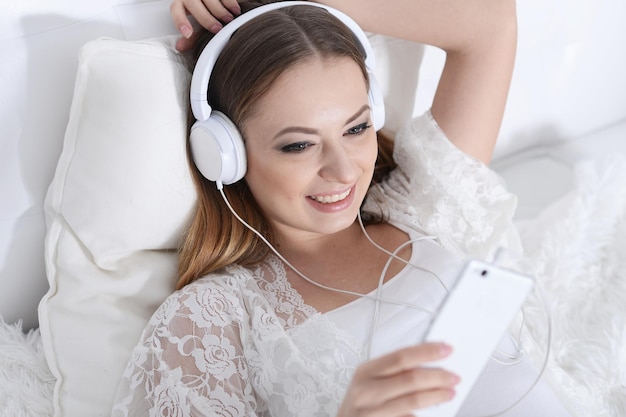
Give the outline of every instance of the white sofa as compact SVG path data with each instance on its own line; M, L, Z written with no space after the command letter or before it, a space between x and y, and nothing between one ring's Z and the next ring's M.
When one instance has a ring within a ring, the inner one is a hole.
M0 14L0 84L1 88L0 161L0 316L7 324L22 321L25 329L38 328L38 304L48 288L44 259L44 240L46 233L43 204L61 152L73 93L79 48L88 41L102 37L135 40L176 33L168 14L169 1L113 0L51 2L44 0L17 2L3 0ZM518 2L519 26L519 43L517 63L504 121L493 164L519 198L517 218L521 225L537 217L573 187L573 169L577 162L585 158L626 152L626 56L623 45L626 40L626 3L621 0L524 0ZM420 113L428 107L443 57L436 49L394 45L383 59L382 77L391 107L404 104L404 110L395 109L388 127L393 131L401 116ZM421 62L420 73L405 72L402 85L386 76L385 62ZM406 85L418 87L407 90Z

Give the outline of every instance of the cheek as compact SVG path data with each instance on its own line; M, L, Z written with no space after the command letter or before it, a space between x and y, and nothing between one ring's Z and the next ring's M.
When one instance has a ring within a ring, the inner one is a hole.
M375 167L376 161L378 154L378 144L376 135L374 134L372 139L368 141L368 145L366 146L366 150L363 154L364 158L363 157L364 164L371 167L370 170L373 173Z
M273 175L272 171L267 169L265 165L260 161L256 161L253 159L248 159L248 164L247 171L245 178L253 195L257 200L262 199L263 195L267 192L267 184L273 183Z
M375 162L378 156L379 149L378 144L378 140L376 136L375 135L371 148L371 152L373 161Z
M270 202L282 197L288 198L294 194L294 190L298 189L298 176L285 174L291 170L282 164L269 160L265 160L254 157L248 160L248 169L245 178L252 194L262 208Z

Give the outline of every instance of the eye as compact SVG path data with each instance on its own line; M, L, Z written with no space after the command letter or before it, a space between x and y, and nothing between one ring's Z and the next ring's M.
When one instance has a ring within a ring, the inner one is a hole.
M280 148L281 152L288 153L297 153L302 152L311 146L313 146L313 144L308 142L297 142L282 147Z
M367 123L362 123L347 130L347 132L343 135L359 135L363 133L372 126Z

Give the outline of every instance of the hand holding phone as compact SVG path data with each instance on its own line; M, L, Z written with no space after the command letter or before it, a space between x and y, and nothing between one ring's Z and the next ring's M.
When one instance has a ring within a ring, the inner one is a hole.
M443 342L453 347L453 353L445 359L432 363L428 366L439 367L458 375L461 380L455 388L457 394L451 401L421 410L416 410L414 414L420 417L451 417L455 416L517 312L533 287L534 281L531 276L472 259L463 268L454 286L444 300L422 342Z

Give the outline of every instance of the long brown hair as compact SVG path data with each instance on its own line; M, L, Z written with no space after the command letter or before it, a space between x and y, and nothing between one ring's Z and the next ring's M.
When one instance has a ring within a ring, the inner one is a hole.
M208 98L213 110L218 110L227 115L241 131L256 102L268 91L279 76L294 65L315 56L326 57L347 57L355 61L361 69L365 80L369 83L362 50L350 29L326 11L317 7L298 6L279 9L264 14L247 23L235 32L219 57L211 75ZM235 263L245 266L250 266L264 259L270 250L258 237L234 218L222 199L214 183L205 179L191 161L191 170L198 196L196 211L180 246L177 289L209 273ZM224 188L224 192L236 213L273 243L273 232L243 179ZM378 132L379 152L372 182L380 182L395 166L392 156L393 142ZM212 35L207 32L198 42L193 56L197 58ZM241 6L244 12L260 4L245 1ZM380 216L367 216L370 223L384 221ZM188 160L192 161L188 141L187 146ZM190 115L190 126L195 120Z

